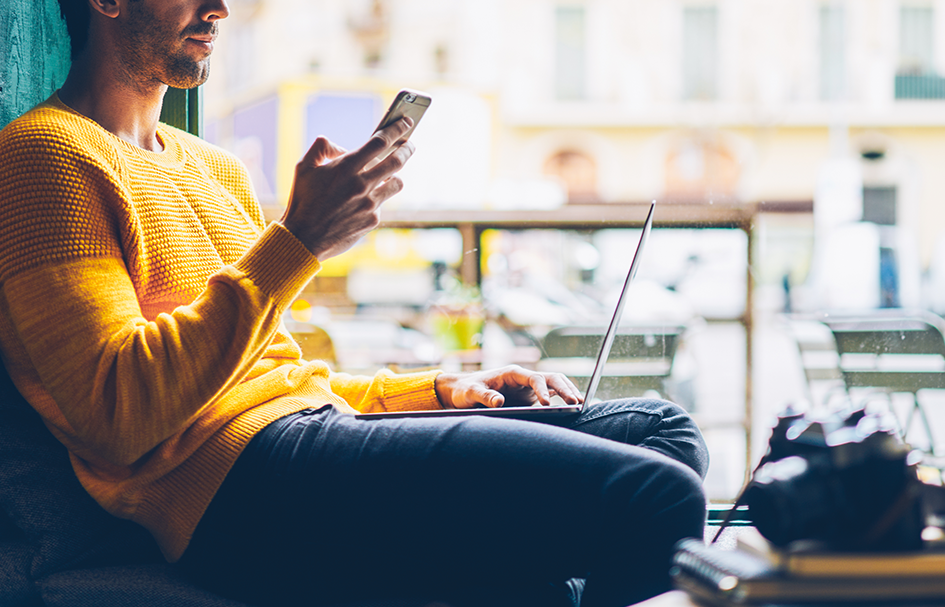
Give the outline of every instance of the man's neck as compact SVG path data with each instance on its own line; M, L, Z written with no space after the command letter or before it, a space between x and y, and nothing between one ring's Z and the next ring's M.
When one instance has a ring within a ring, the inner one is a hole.
M126 80L105 77L107 70L91 69L87 57L81 56L74 61L67 78L59 92L60 100L72 109L89 118L124 141L149 151L161 152L164 148L157 136L157 127L167 86L160 83L143 85Z

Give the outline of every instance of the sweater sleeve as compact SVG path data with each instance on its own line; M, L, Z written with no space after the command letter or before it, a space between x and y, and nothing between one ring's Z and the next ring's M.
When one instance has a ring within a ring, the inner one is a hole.
M121 182L104 167L78 153L69 156L56 141L25 138L19 141L0 141L0 200L5 201L0 210L0 286L13 334L68 426L64 428L80 458L126 467L194 420L197 414L238 383L264 351L278 327L283 312L319 267L318 261L285 228L273 223L237 263L221 268L194 302L149 321L144 318L120 251L136 236Z
M441 371L431 371L401 374L396 374L384 368L372 377L351 375L343 373L332 373L330 377L332 391L344 397L347 402L358 411L366 413L388 411L430 410L443 408L435 393L434 381Z
M190 305L183 306L150 322L143 319L121 260L108 257L80 259L38 268L6 280L3 290L11 320L41 380L78 439L94 454L112 464L128 465L186 425L190 419L240 381L264 351L294 293L290 284L300 290L305 281L297 277L277 286L273 275L257 284L252 271L264 258L272 257L278 241L286 239L274 226L236 267L227 267L211 279L206 291Z

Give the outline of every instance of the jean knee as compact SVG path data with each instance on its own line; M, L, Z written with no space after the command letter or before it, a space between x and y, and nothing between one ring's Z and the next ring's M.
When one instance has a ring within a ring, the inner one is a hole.
M684 537L701 537L706 518L706 498L701 478L690 466L678 465L663 465L655 477L662 488L659 492L663 495L664 505L663 514L672 524L674 540Z
M700 430L689 414L681 407L667 400L655 398L627 398L594 403L587 406L582 414L565 425L579 431L624 443L654 450L670 457L688 466L704 479L707 470L709 458L707 448Z
M641 446L652 448L665 454L685 464L704 480L709 464L709 456L708 449L701 431L691 415L680 406L670 401L659 399L647 399L642 405L659 417L659 421L650 436L642 442Z
M649 412L660 417L661 419L683 417L691 419L687 411L679 405L671 401L659 398L639 397L625 400L631 402L637 410Z

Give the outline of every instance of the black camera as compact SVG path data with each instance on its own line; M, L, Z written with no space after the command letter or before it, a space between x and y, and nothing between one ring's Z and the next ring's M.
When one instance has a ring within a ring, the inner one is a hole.
M897 435L895 422L887 415L878 415L859 410L835 413L820 420L789 411L782 415L772 433L767 453L743 493L743 502L748 506L750 518L760 533L779 547L798 540L816 540L829 550L852 551L914 550L923 547L923 532L942 509L942 487L924 484L918 478L915 458Z

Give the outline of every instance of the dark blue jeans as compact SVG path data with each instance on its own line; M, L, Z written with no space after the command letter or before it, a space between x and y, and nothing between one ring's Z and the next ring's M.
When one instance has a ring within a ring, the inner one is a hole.
M569 578L586 578L583 607L624 607L669 589L668 573L673 543L684 537L702 537L706 505L701 483L709 461L701 434L684 410L663 400L631 399L589 405L581 415L549 424L475 416L462 418L359 420L326 407L289 416L274 422L253 439L230 472L198 526L180 565L195 581L223 595L256 604L277 606L350 604L378 598L416 598L444 600L452 605L545 607L564 604L561 588Z

